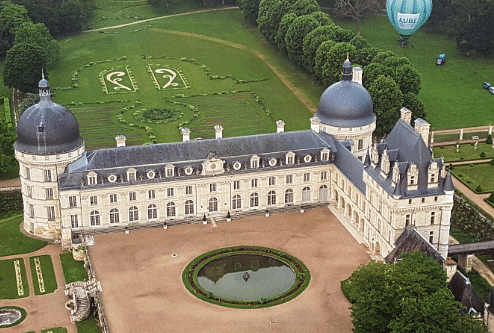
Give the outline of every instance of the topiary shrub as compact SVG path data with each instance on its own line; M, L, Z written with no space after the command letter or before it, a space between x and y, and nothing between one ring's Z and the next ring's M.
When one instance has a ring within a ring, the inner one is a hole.
M492 136L493 135L489 134L488 135L485 142L487 144L491 144L493 143Z
M483 192L483 190L481 186L482 185L478 185L475 190L475 192L479 193Z
M480 157L484 158L485 157L486 157L485 151L484 153L483 151L480 155Z
M489 164L492 165L494 165L494 159L492 159Z
M491 202L492 203L494 203L494 192L492 192L488 198L487 200Z

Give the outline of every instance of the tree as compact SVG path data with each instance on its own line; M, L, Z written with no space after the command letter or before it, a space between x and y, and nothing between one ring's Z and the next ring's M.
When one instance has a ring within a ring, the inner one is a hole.
M390 51L385 51L387 52L380 52L376 55L372 61L372 63L379 63L383 62L386 58L391 57L396 57L396 55L394 52Z
M316 11L318 12L314 12L311 14L310 15L316 19L320 24L322 26L330 25L334 25L334 23L330 16L326 13L321 11Z
M77 0L69 0L63 2L59 10L59 27L60 33L65 34L71 34L80 32L86 19L86 14L84 11L83 5Z
M8 171L8 167L14 163L15 163L14 152L13 145L16 139L15 131L7 128L3 122L0 122L0 173L4 173Z
M52 38L48 30L43 23L34 24L31 22L25 22L20 26L16 29L15 36L15 43L29 43L40 46L41 48L45 50L47 57L46 62L48 66L54 65L60 58L60 47L59 43Z
M326 85L330 85L341 80L342 66L348 55L352 58L356 51L356 47L347 42L340 42L342 43L337 43L331 48L326 61L322 68L322 80Z
M237 2L240 9L245 18L252 23L256 23L258 18L259 5L261 0L238 0Z
M336 44L333 40L328 40L321 43L316 52L314 68L315 79L321 81L322 81L323 75L322 77L324 63L325 64L326 63L330 54L330 51L332 47Z
M400 117L400 110L403 104L403 95L399 87L396 83L393 78L380 75L370 86L368 90L373 102L374 108L374 112L376 115L376 133L384 134L390 132Z
M420 90L420 84L421 82L420 75L416 69L412 66L407 64L396 68L394 78L399 87L403 94L409 93L418 94Z
M356 52L351 60L353 63L357 63L363 66L367 66L379 52L379 49L370 46L370 45L364 37L360 36L356 36L351 39L349 43L356 47Z
M312 74L314 71L315 59L317 50L324 41L331 40L333 35L333 32L336 26L334 25L327 25L323 26L320 26L313 30L304 37L303 43L304 65L305 69Z
M491 145L493 142L492 138L492 134L488 134L487 138L486 139L485 143Z
M15 29L21 25L25 22L31 22L27 14L27 10L22 6L14 4L9 1L4 1L0 3L0 57L4 57L9 49L13 46L15 34Z
M290 8L290 12L293 13L298 16L307 15L317 12L321 11L320 7L317 1L315 0L298 0L294 2Z
M286 34L291 24L298 17L293 13L289 13L285 15L284 15L280 22L278 30L275 38L275 42L279 50L285 53L287 52L286 44L285 39Z
M403 260L395 264L371 262L367 265L359 267L348 280L342 282L342 290L352 304L351 308L354 327L354 332L361 333L380 332L384 333L429 332L439 333L460 332L487 332L485 326L471 317L460 315L461 304L456 302L447 287L446 274L440 265L424 254L415 251L402 254Z
M410 92L408 93L403 94L403 107L405 107L412 111L412 121L413 121L418 118L426 119L427 115L425 108L423 104L420 100L416 94Z
M304 15L300 16L293 21L288 30L285 37L286 46L289 59L295 63L303 66L303 41L307 34L319 26L321 25L315 18L310 15Z
M386 1L382 0L336 0L336 14L351 19L355 21L357 25L357 29L356 33L359 37L361 22L362 18L369 14L378 12L382 11L385 7Z
M30 43L20 42L22 43L16 43L7 53L4 68L3 78L4 84L10 88L15 88L24 93L31 92L36 92L38 83L41 78L42 69L46 69L46 52L40 46Z
M366 87L370 87L370 86L379 76L383 75L389 77L394 77L394 69L391 67L387 67L380 63L371 62L371 63L363 68L363 85Z
M259 9L257 22L260 33L264 36L269 43L274 45L276 44L275 39L281 20L284 15L288 13L289 9L289 2L282 0L262 0L259 5Z

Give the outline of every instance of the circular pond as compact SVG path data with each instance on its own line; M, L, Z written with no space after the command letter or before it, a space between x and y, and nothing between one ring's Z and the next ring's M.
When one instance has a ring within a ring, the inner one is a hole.
M212 303L230 307L247 308L256 308L276 305L292 299L301 293L307 286L310 280L310 274L305 265L297 259L283 252L268 248L245 246L238 246L221 249L206 253L196 258L188 265L183 274L183 281L188 290L199 298Z
M296 275L290 266L279 260L266 256L254 254L239 254L219 258L209 262L200 269L197 276L197 280L200 286L205 290L219 297L229 299L243 301L250 301L259 300L263 298L271 298L286 292L295 283Z

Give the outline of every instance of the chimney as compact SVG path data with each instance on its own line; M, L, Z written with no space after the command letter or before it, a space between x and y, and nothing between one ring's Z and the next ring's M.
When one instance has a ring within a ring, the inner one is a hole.
M277 129L277 133L284 132L284 128L285 124L282 120L278 120L277 122L276 120Z
M355 82L361 85L362 85L362 83L363 71L361 67L353 67L353 82Z
M313 118L310 118L311 125L311 129L318 133L320 132L320 119L316 117L311 117Z
M213 128L215 129L215 138L217 139L221 139L222 137L223 127L221 125L217 125Z
M190 129L186 128L181 128L181 130L183 138L183 142L190 141Z
M415 120L415 129L422 137L426 146L429 146L429 134L430 124L426 121L420 118L419 118Z
M117 135L119 136L115 137L116 142L116 146L119 147L125 147L126 145L126 136L122 135Z
M412 113L408 108L404 107L400 110L401 114L401 119L408 123L410 126L411 124L411 119Z

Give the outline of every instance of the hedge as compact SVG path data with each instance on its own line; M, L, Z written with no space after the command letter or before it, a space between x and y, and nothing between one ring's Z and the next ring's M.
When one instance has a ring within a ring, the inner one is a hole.
M0 193L0 202L2 203L0 206L0 213L2 212L15 211L22 211L23 209L23 204L22 195L20 191L3 191L1 192Z
M7 124L7 128L10 129L12 129L13 128L11 115L10 104L9 98L5 97L4 98L4 109L5 123Z

